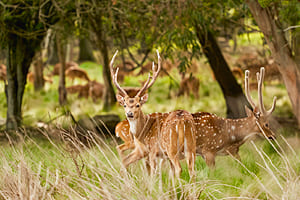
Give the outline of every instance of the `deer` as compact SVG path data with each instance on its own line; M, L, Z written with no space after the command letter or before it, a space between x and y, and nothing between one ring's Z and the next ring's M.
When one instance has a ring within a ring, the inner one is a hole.
M105 86L101 83L98 82L94 80L93 81L89 81L89 95L92 99L94 103L95 101L96 103L97 99L101 99L103 97L104 91Z
M191 72L189 77L184 77L184 74L180 83L180 87L179 89L178 96L185 95L189 96L191 91L192 93L196 99L199 99L199 89L200 83L199 79L192 75L192 73Z
M70 67L65 71L66 77L69 77L72 81L73 82L75 78L80 78L78 79L86 80L88 83L90 80L86 71L78 67Z
M30 73L29 71L27 75L27 79L30 83L34 83L34 81L35 77L34 72L30 71ZM53 82L53 81L50 77L46 76L43 76L44 81L49 83L52 84Z
M80 98L84 97L82 98L88 98L89 96L89 83L88 83L84 85L76 85L70 86L66 88L67 92L68 93L73 94L78 93L78 97Z
M0 64L0 80L4 81L5 82L6 81L6 77L7 73L6 65L2 64Z
M260 68L260 73L257 71L258 91L258 98L259 100L257 106L254 102L250 94L249 85L249 71L245 70L245 91L246 97L252 108L252 110L245 106L247 117L238 119L228 119L222 118L210 113L202 112L194 113L192 114L195 121L196 131L196 154L202 156L209 167L214 168L215 166L215 155L231 155L239 160L241 159L238 153L239 147L243 144L252 136L259 135L269 139L275 139L275 133L270 128L269 123L269 119L276 106L276 96L274 97L272 107L268 110L266 110L263 103L262 88L265 72L265 68Z
M57 63L57 65L56 63L53 69L52 74L53 75L59 75L59 70L61 66L61 63ZM78 69L78 64L75 62L69 61L71 62L66 62L65 69L66 70L71 67L77 67Z
M187 161L189 170L191 177L194 173L194 165L196 152L195 139L195 129L192 115L186 111L175 111L171 114L163 113L144 114L141 108L144 103L148 100L148 94L144 92L151 87L157 78L161 68L161 59L157 50L158 62L158 66L155 72L154 62L152 66L153 73L153 77L149 76L147 80L139 91L134 97L130 97L117 81L118 69L117 67L115 74L113 71L113 64L117 51L111 61L110 65L112 80L119 92L116 96L118 101L124 108L128 124L124 122L116 126L116 133L123 136L125 143L116 147L122 152L128 149L135 149L122 160L125 169L132 163L146 157L152 174L156 167L156 158L166 155L170 162L173 173L178 177L181 172L181 168L179 160L185 157ZM123 133L125 129L127 133Z
M241 159L238 153L239 147L245 143L249 138L255 135L260 135L269 139L275 139L276 137L274 132L269 128L269 119L276 106L276 96L274 97L272 107L268 110L266 110L263 104L262 89L263 80L264 80L265 69L261 67L260 72L256 73L258 84L257 83L258 97L258 105L255 104L250 94L249 76L250 72L246 69L245 74L245 82L244 84L246 97L251 106L252 110L245 106L247 117L238 119L228 119L219 117L214 114L206 112L197 112L192 114L195 123L196 131L195 135L196 141L196 154L203 157L207 165L211 168L215 168L215 157L218 155L230 155L241 161ZM122 131L124 140L129 144L128 140L125 139L129 137L128 127L130 126L126 120L119 123L122 125ZM120 130L116 128L116 132Z

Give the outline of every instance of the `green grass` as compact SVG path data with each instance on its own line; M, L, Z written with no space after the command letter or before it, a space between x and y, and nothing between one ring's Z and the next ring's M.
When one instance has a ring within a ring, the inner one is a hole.
M249 142L242 146L240 153L242 161L238 161L230 157L217 157L216 167L213 171L207 167L201 157L197 157L196 164L196 182L190 182L186 164L182 161L183 171L180 179L173 180L169 175L169 162L164 162L158 173L151 177L147 173L142 160L131 165L127 172L123 169L115 149L115 142L111 140L104 140L93 134L94 141L92 147L87 147L76 138L72 137L61 129L56 129L56 134L54 135L44 130L37 133L45 136L34 137L30 136L21 137L16 144L2 143L0 150L0 177L0 196L4 199L15 199L21 196L25 199L30 196L34 199L177 199L191 199L195 198L204 199L230 199L234 198L251 199L296 199L300 190L300 160L299 147L293 152L280 136L278 144L263 140L257 140L253 142ZM68 136L68 140L62 140Z

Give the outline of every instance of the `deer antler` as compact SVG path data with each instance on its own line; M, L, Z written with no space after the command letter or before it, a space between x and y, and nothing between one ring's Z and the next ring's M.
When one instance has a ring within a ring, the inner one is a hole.
M277 97L275 96L273 99L273 103L271 109L267 111L266 110L263 103L262 90L262 86L264 78L265 72L265 68L263 67L260 68L260 74L258 71L256 75L257 75L258 87L258 94L259 102L258 104L260 111L261 112L266 116L270 115L274 110L275 109L276 101Z
M137 94L136 96L139 96L144 93L145 90L151 87L154 83L161 69L161 59L159 53L158 49L157 51L156 49L158 60L158 66L156 72L155 69L154 61L152 65L153 77L150 76L150 72L149 75L148 79L142 88ZM150 83L150 81L151 77L152 79Z
M249 70L246 70L245 73L245 89L246 97L248 101L254 110L255 106L256 107L254 102L250 94L249 83L249 72L250 74Z
M111 62L110 63L110 67L111 75L113 82L121 94L123 96L127 96L127 94L125 90L121 87L117 81L117 77L119 69L120 68L117 68L115 73L114 75L113 67L114 61L116 56L118 52L118 50L117 50L112 58Z

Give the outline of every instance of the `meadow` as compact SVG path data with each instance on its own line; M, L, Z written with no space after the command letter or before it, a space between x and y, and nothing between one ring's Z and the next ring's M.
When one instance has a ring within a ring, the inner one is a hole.
M0 136L0 199L275 199L297 199L300 195L300 141L298 137L299 131L294 123L277 124L276 129L277 140L272 141L261 138L254 138L242 146L240 150L241 162L229 156L223 157L217 157L215 170L209 169L201 157L197 157L196 164L196 182L190 181L186 164L182 161L183 171L180 179L173 179L169 174L170 165L166 162L161 163L156 176L149 176L142 160L132 165L126 170L122 167L121 162L115 147L120 141L114 137L99 135L92 132L85 136L90 139L88 144L78 138L75 131L72 127L72 121L66 113L70 111L77 120L85 116L93 116L97 114L107 114L102 111L102 104L100 100L95 103L90 99L80 99L75 95L68 95L68 105L60 107L58 103L58 77L53 77L53 84L46 83L45 89L39 92L34 92L33 85L27 84L23 102L24 128L18 132L12 133L1 131ZM197 62L199 69L196 75L200 79L199 100L192 97L176 97L175 92L178 88L177 84L173 83L172 91L169 95L170 80L167 76L159 77L149 93L149 100L143 107L144 113L161 112L166 112L178 109L184 109L191 112L206 111L225 117L226 109L221 90L213 78L209 67L203 59ZM266 106L271 105L273 95L278 97L277 105L273 115L279 121L292 122L292 111L284 85L279 81L264 83L264 101ZM86 70L92 79L102 82L102 66L91 62L81 63L80 67ZM0 124L5 124L6 106L3 85L0 85ZM140 81L146 79L146 75L139 77L125 77L124 86L139 86ZM123 119L125 118L123 108L117 104L109 113L117 114ZM173 69L171 74L175 80L180 80L177 69ZM257 91L252 91L253 98L257 99ZM44 73L52 71L50 66ZM67 79L67 85L71 84Z

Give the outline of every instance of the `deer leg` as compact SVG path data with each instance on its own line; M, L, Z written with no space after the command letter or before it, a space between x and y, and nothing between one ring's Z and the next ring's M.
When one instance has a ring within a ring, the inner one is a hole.
M215 168L215 154L214 154L210 152L206 152L204 155L205 161L208 166L213 169Z
M182 171L178 156L177 151L176 152L174 151L170 151L169 153L168 151L168 156L170 160L172 166L171 168L173 171L174 169L173 174L175 174L177 178L180 177L181 171Z
M193 180L195 176L195 172L194 168L195 162L195 153L190 152L186 152L185 156L186 158L187 163L190 177L191 180Z
M132 145L135 147L133 151L122 160L123 165L126 167L132 163L141 159L147 156L148 152L147 147L136 138L134 136L134 143Z
M146 156L144 151L142 149L138 148L137 148L123 159L122 162L125 168L127 168L130 164L135 162L141 159Z
M119 157L123 157L124 155L123 156L124 151L128 150L129 149L134 149L134 147L135 147L133 143L129 142L131 143L125 143L117 146L117 150L119 155L121 156Z
M170 169L169 175L170 177L174 177L175 175L175 169L173 163L172 164L171 160L169 160L171 171Z
M147 172L148 172L148 175L151 175L151 167L149 157L148 155L145 160L145 164Z
M235 148L237 149L234 149L228 152L228 154L232 156L236 159L240 161L241 161L241 159L239 153L238 154L239 148Z
M241 157L240 156L237 151L234 155L233 153L233 157L238 160L241 161Z
M156 172L156 163L157 165L156 158L156 153L150 153L149 157L150 169L150 173L152 177Z

